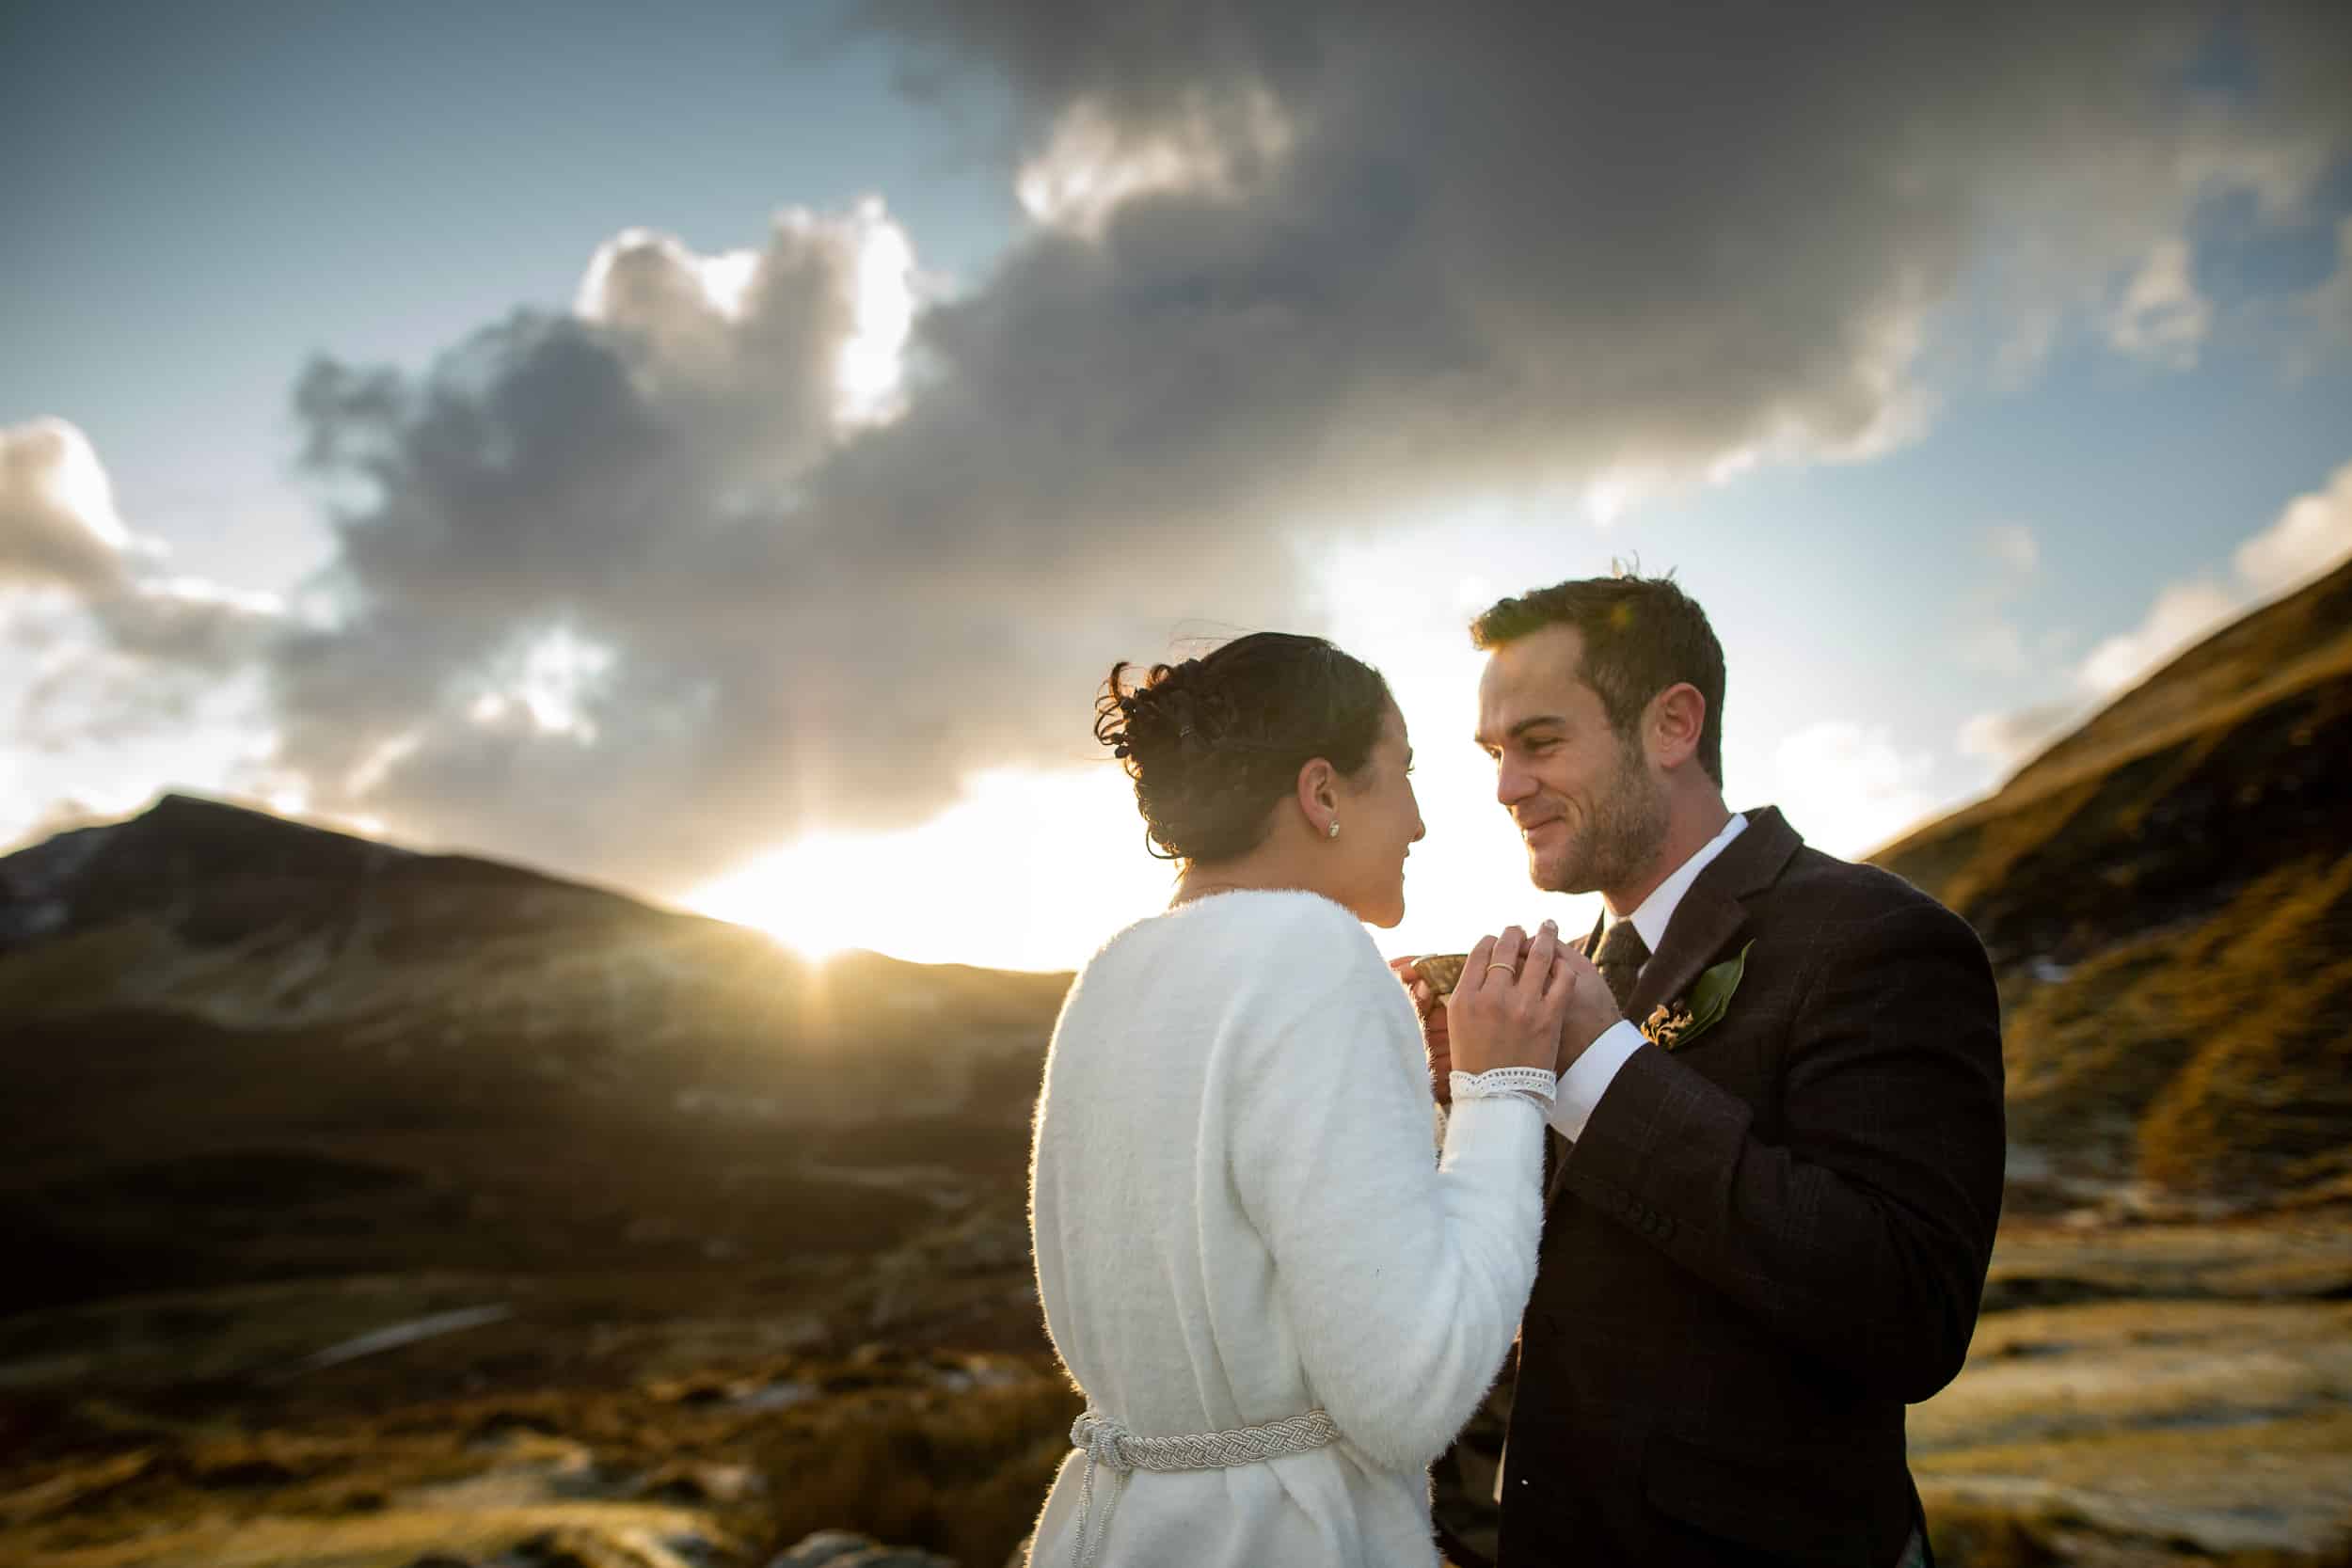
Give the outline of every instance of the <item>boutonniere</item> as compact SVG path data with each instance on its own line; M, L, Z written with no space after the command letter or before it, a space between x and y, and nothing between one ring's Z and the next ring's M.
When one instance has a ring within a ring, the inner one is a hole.
M1733 958L1704 971L1682 1000L1658 1006L1640 1029L1645 1037L1667 1051L1677 1050L1724 1018L1743 974L1747 955L1754 944L1751 940Z

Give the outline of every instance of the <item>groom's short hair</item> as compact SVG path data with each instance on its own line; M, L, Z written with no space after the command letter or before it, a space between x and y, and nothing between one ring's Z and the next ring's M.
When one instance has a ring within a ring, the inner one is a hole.
M1491 650L1555 624L1572 626L1581 634L1583 680L1598 694L1614 731L1629 742L1637 736L1642 715L1657 693L1683 682L1696 688L1707 705L1697 752L1702 768L1720 789L1723 784L1721 741L1726 668L1722 648L1702 609L1668 578L1622 574L1605 578L1572 579L1499 601L1470 623L1471 642L1478 650Z

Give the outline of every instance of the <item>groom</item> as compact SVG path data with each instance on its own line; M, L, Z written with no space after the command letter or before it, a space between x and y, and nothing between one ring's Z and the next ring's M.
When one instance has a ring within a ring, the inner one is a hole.
M1502 1473L1499 1565L1836 1563L1882 1568L1926 1560L1922 1516L1905 1461L1904 1406L1933 1395L1962 1368L1979 1309L2001 1196L2005 1132L1998 1005L1984 951L1963 921L1896 876L1812 850L1773 807L1732 814L1722 796L1723 653L1701 610L1670 580L1626 576L1565 582L1496 603L1470 628L1486 654L1476 740L1497 765L1497 798L1516 819L1539 889L1601 893L1608 911L1594 951L1615 1019L1568 1026L1571 1041L1608 1022L1565 1070L1555 1109L1539 1274L1526 1313ZM1443 1009L1429 1009L1432 1056L1444 1067Z

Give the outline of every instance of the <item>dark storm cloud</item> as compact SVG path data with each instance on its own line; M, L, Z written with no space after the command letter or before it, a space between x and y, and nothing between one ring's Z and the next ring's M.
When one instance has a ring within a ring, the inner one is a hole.
M458 347L420 380L318 362L295 394L310 464L342 499L333 621L287 635L273 663L284 766L321 810L371 813L419 833L675 889L724 868L749 847L813 826L888 826L953 799L964 772L1016 757L1084 758L1090 688L1115 654L1162 647L1167 618L1195 610L1200 571L1232 579L1214 602L1272 616L1287 599L1279 551L1237 531L1221 560L1202 537L1100 554L1093 565L1055 558L1053 497L1019 469L1028 453L971 429L960 460L925 469L916 457L954 419L1016 420L1018 398L952 399L880 431L843 420L838 365L860 329L856 279L882 219L781 223L740 289L706 290L698 259L649 236L624 240L593 269L583 315L514 317Z
M1117 276L1093 296L1133 345L1129 323L1233 325L1248 356L1195 349L1193 391L1164 399L1181 416L1251 429L1293 457L1330 443L1343 472L1360 473L1362 424L1376 418L1394 468L1576 477L1614 462L1687 467L1761 448L1807 454L1867 444L1900 409L1911 353L1970 261L2021 234L2036 289L2078 284L2137 259L2216 182L2246 182L2282 200L2344 150L2346 33L2341 11L2259 11L2251 34L2218 34L2185 9L2137 8L2128 30L2099 8L1836 6L1696 12L1678 7L1050 7L884 2L879 12L942 58L993 62L1023 90L1033 151L1076 113L1097 114L1140 148L1201 119L1232 131L1237 80L1255 80L1290 126L1289 151L1232 201L1136 201L1106 235ZM2261 89L2196 86L2199 62L2241 54Z
M2218 31L2191 10L2146 12L2118 32L2105 8L1843 7L1694 14L1676 8L1046 6L1007 2L868 8L929 71L995 71L1016 88L1011 164L1045 221L973 292L919 317L899 415L879 425L842 419L838 366L855 337L878 215L781 221L762 253L722 265L633 235L598 259L581 314L493 325L418 380L320 363L296 395L313 462L340 499L339 617L288 640L274 661L286 767L324 808L676 890L802 827L898 824L946 803L971 769L1085 758L1088 690L1113 656L1158 654L1179 620L1297 625L1292 542L1379 524L1461 491L1538 493L1625 471L1681 478L1745 462L1868 452L1919 416L1916 356L1969 269L1998 255L2016 307L2074 303L2169 240L2216 190L2250 188L2283 211L2345 152L2345 29L2331 11L2264 10Z

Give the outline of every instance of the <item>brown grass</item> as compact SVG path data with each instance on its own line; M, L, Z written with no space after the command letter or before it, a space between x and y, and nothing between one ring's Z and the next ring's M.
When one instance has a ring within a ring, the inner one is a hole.
M995 1568L1030 1531L1058 1467L1070 1451L1068 1432L1082 1404L1077 1393L1058 1379L1041 1379L946 1398L935 1394L886 1395L814 1414L806 1420L787 1423L761 1442L758 1451L778 1493L771 1522L775 1550L826 1528L855 1529L889 1543L922 1546L977 1568Z
M66 1568L147 1568L219 1563L399 1568L435 1547L486 1560L549 1530L616 1544L650 1528L700 1534L708 1561L752 1568L815 1530L847 1528L994 1568L1028 1532L1067 1448L1078 1397L1048 1356L861 1346L850 1354L743 1353L765 1313L744 1303L740 1329L714 1337L698 1321L674 1320L664 1333L618 1344L619 1363L579 1354L607 1330L542 1297L527 1316L548 1347L539 1364L507 1370L492 1328L284 1383L217 1378L182 1388L129 1385L110 1400L56 1390L14 1449L0 1431L0 1560ZM244 1291L209 1297L223 1318L255 1315L239 1332L278 1343L317 1306L310 1291ZM788 1384L804 1402L766 1409L753 1393ZM733 1343L727 1360L692 1361L693 1345Z
M2021 1142L2082 1150L2102 1148L2147 1180L2176 1189L2225 1191L2284 1183L2306 1184L2338 1175L2352 1103L2352 953L2345 926L2352 913L2352 856L2329 865L2289 865L2253 882L2206 918L2113 945L2053 982L2013 981L2005 1035L2012 1135Z
M2346 920L2352 916L2352 856L2313 877L2280 874L2251 888L2205 928L2200 956L2166 973L2166 988L2198 1042L2186 1064L2150 1105L2139 1132L2138 1164L2144 1178L2173 1186L2249 1187L2276 1177L2284 1165L2307 1176L2325 1170L2325 1158L2343 1148L2352 1114L2352 949Z
M2061 1528L2074 1520L2064 1511L2036 1504L2014 1504L1957 1497L1936 1499L1928 1509L1930 1537L1937 1562L1945 1568L2048 1568L2064 1560L2056 1540Z

